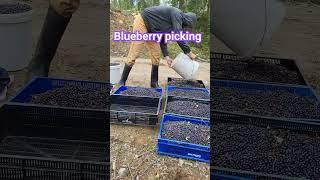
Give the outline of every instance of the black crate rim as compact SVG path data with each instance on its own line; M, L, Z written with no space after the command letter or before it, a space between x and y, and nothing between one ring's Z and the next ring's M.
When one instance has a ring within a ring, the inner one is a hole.
M8 103L4 103L2 107L6 105L11 106L9 105L13 105L25 107L28 107L43 108L41 107L54 109L69 110L76 110L87 111L104 112L109 112L109 110L107 109L102 109L86 108L69 107L60 106L62 107L49 105L45 105L30 103L26 103L10 102L6 102Z
M250 118L252 119L247 118L243 118L239 116L235 117L225 117L231 115L229 114L225 114L226 116L221 115L220 113L214 114L216 113L211 113L211 116L216 118L215 122L220 123L237 123L246 125L247 124L261 127L266 128L270 127L272 128L288 130L301 132L304 133L319 134L320 132L320 125L319 123L309 122L296 121L284 120L268 119L258 118ZM241 120L238 119L241 118Z
M186 79L172 77L168 77L167 80L167 87L169 84L169 82L175 79L180 80L184 80ZM202 87L197 87L200 88L206 88L205 85L202 80L190 80L192 81L196 81L201 84ZM177 87L179 87L178 85Z
M82 164L99 165L110 165L110 163L106 162L87 161L82 160L68 159L49 158L38 157L28 156L14 155L0 154L0 158L2 157L15 159L28 160L40 160L49 161L65 163L75 163Z
M258 178L275 179L282 179L291 180L296 179L294 180L301 179L306 179L304 178L290 177L288 176L272 174L262 173L251 171L238 170L234 169L227 168L223 168L216 166L211 166L211 172L212 170L214 175L215 174L220 175L222 173L221 175L226 175L232 176L234 176L229 173L237 173L241 174L241 178L251 179L252 178ZM250 177L245 177L247 176L252 176ZM224 174L225 173L227 174Z

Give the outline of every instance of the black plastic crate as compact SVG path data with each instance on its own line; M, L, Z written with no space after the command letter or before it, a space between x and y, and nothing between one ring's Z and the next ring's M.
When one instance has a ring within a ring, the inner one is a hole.
M110 84L106 83L98 82L83 81L47 78L36 78L31 81L14 97L8 102L1 107L1 111L7 116L11 118L7 120L9 125L13 120L21 122L13 129L19 134L23 134L27 136L70 139L78 139L100 141L104 141L107 139L105 135L109 133L109 129L106 126L110 116L109 109L100 109L78 108L43 105L29 103L32 95L42 93L52 89L59 88L68 85L79 85L88 87L105 88L110 88ZM82 133L87 131L87 134Z
M175 81L187 82L196 83L200 85L187 86L188 87L199 88L205 88L205 86L202 80L188 80L180 78L176 78L168 77L167 84L167 86L173 86L175 85L170 85L170 82L174 80ZM175 86L178 87L186 87L186 86Z
M104 87L108 88L109 84L84 81L79 81L58 79L42 78L37 78L33 80L14 97L10 101L0 108L0 179L5 179L24 180L28 179L37 180L49 179L96 180L104 180L108 179L109 167L109 144L108 139L109 130L107 122L109 119L109 110L100 110L37 105L28 103L32 94L42 93L50 89L61 87L70 84L77 84L85 86L98 87Z
M309 122L298 121L292 120L278 119L263 117L257 118L259 117L251 117L244 115L234 115L226 113L218 112L211 111L210 115L211 117L211 122L231 122L245 124L250 124L264 127L279 128L309 133L320 133L320 125L319 123Z
M220 77L215 76L214 70L215 68L214 61L221 61L230 63L234 63L234 66L237 66L237 63L246 63L250 64L252 62L249 62L243 59L239 56L233 54L215 53L211 53L211 78L217 79L228 80L247 81L265 83L285 84L289 84L304 85L302 86L308 85L308 84L301 72L301 69L299 65L295 60L289 59L277 58L265 57L255 56L253 57L253 61L266 63L266 64L270 64L278 66L281 66L287 69L296 73L297 73L297 80L296 78L297 83L281 82L277 80L272 80L268 81L264 80L258 80L260 79L254 80L242 79L239 77L228 78Z
M59 133L53 132L59 128L48 128L49 132L47 132L40 126L28 126L20 119L16 119L8 114L1 110L0 118L2 117L0 124L0 179L13 179L18 180L33 179L72 179L76 180L81 179L86 180L93 179L106 180L108 175L109 167L109 158L108 154L109 148L109 142L105 141L98 141L103 139L107 139L107 134L97 134L96 141L59 139L66 135L65 139L70 137L73 131L74 132L72 128L69 129L61 128ZM89 139L90 133L86 131L82 131L82 136L73 135L74 139ZM41 120L46 122L46 118ZM35 137L29 135L39 135ZM57 134L61 136L54 137ZM46 138L50 136L52 138Z
M109 159L106 154L109 149L107 143L97 142L76 141L41 138L17 136L6 136L1 140L0 147L0 179L10 179L21 180L30 179L34 180L51 179L97 180L104 180L108 179Z
M213 167L210 168L211 174L211 179L224 180L253 180L257 179L272 180L298 180L299 178L293 177L284 176L268 174L263 173L259 173L247 171L235 170L237 169L222 168L213 166ZM304 179L302 178L300 178L300 179Z
M129 96L115 95L111 95L110 118L110 123L115 124L141 125L146 126L154 126L157 124L159 115L161 108L161 98L143 97Z
M212 121L229 121L245 123L249 123L257 125L267 125L271 127L285 128L287 129L303 131L314 132L320 132L320 120L318 119L289 118L285 118L271 117L252 115L241 113L237 113L224 111L211 108L211 117ZM307 96L319 100L319 99L312 89L307 87L301 86L290 86L270 84L266 84L246 82L235 81L219 80L215 79L211 81L211 87L217 86L224 87L234 87L245 90L247 89L268 90L288 90L289 92L298 94L303 96ZM213 92L211 95L214 96Z

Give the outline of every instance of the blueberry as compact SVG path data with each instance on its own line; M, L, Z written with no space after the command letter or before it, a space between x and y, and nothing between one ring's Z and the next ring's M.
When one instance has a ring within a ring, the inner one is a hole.
M169 97L170 96L177 96L187 98L204 99L210 99L210 94L207 92L199 90L192 90L178 89L174 89L168 92Z
M199 124L194 124L190 122L184 121L166 121L163 125L163 127L161 137L167 139L186 142L196 144L207 146L210 146L210 126L207 126Z
M127 89L123 91L120 92L120 94L125 95L139 96L156 97L160 97L161 95L161 93L157 91L156 90L156 89L149 88L135 87L127 87Z
M109 108L110 89L106 88L94 88L75 85L69 85L61 88L57 88L40 94L36 94L32 96L31 103L46 105L60 106L65 107L90 108L97 109L105 109Z
M0 14L8 14L23 13L31 10L32 8L32 7L26 4L18 3L8 3L4 4L0 4Z
M173 99L173 100L168 102L167 104L166 111L168 113L178 114L181 115L192 116L197 117L210 119L210 104L202 102L190 100L185 100Z
M221 122L212 124L211 138L212 160L213 166L235 169L245 171L252 171L262 173L298 177L304 177L308 179L318 179L320 172L319 164L320 162L320 149L319 138L314 136L282 129L274 129L250 125L231 123L219 123Z
M265 63L257 62L250 63L238 61L216 60L212 60L211 63L211 70L211 76L214 78L232 79L249 81L268 82L287 83L292 84L302 84L297 71L289 69L283 66Z

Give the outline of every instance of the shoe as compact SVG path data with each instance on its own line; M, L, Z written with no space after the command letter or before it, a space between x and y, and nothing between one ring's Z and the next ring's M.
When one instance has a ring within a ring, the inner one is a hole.
M47 77L49 73L50 64L55 54L60 41L64 33L66 28L70 21L71 17L65 17L60 15L50 6L49 6L45 21L37 45L34 56L31 61L28 67L27 80L28 82L35 77Z
M132 67L126 64L125 64L122 74L120 81L117 83L117 87L123 86L125 85L130 72L132 68Z
M151 88L159 88L158 81L158 72L159 66L157 65L152 65L151 76Z

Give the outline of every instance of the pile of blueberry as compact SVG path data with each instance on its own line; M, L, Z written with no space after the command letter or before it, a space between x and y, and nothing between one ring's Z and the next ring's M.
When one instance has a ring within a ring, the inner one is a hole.
M32 7L29 5L21 3L7 3L3 4L0 4L0 14L12 14L28 12L28 11L32 10Z

